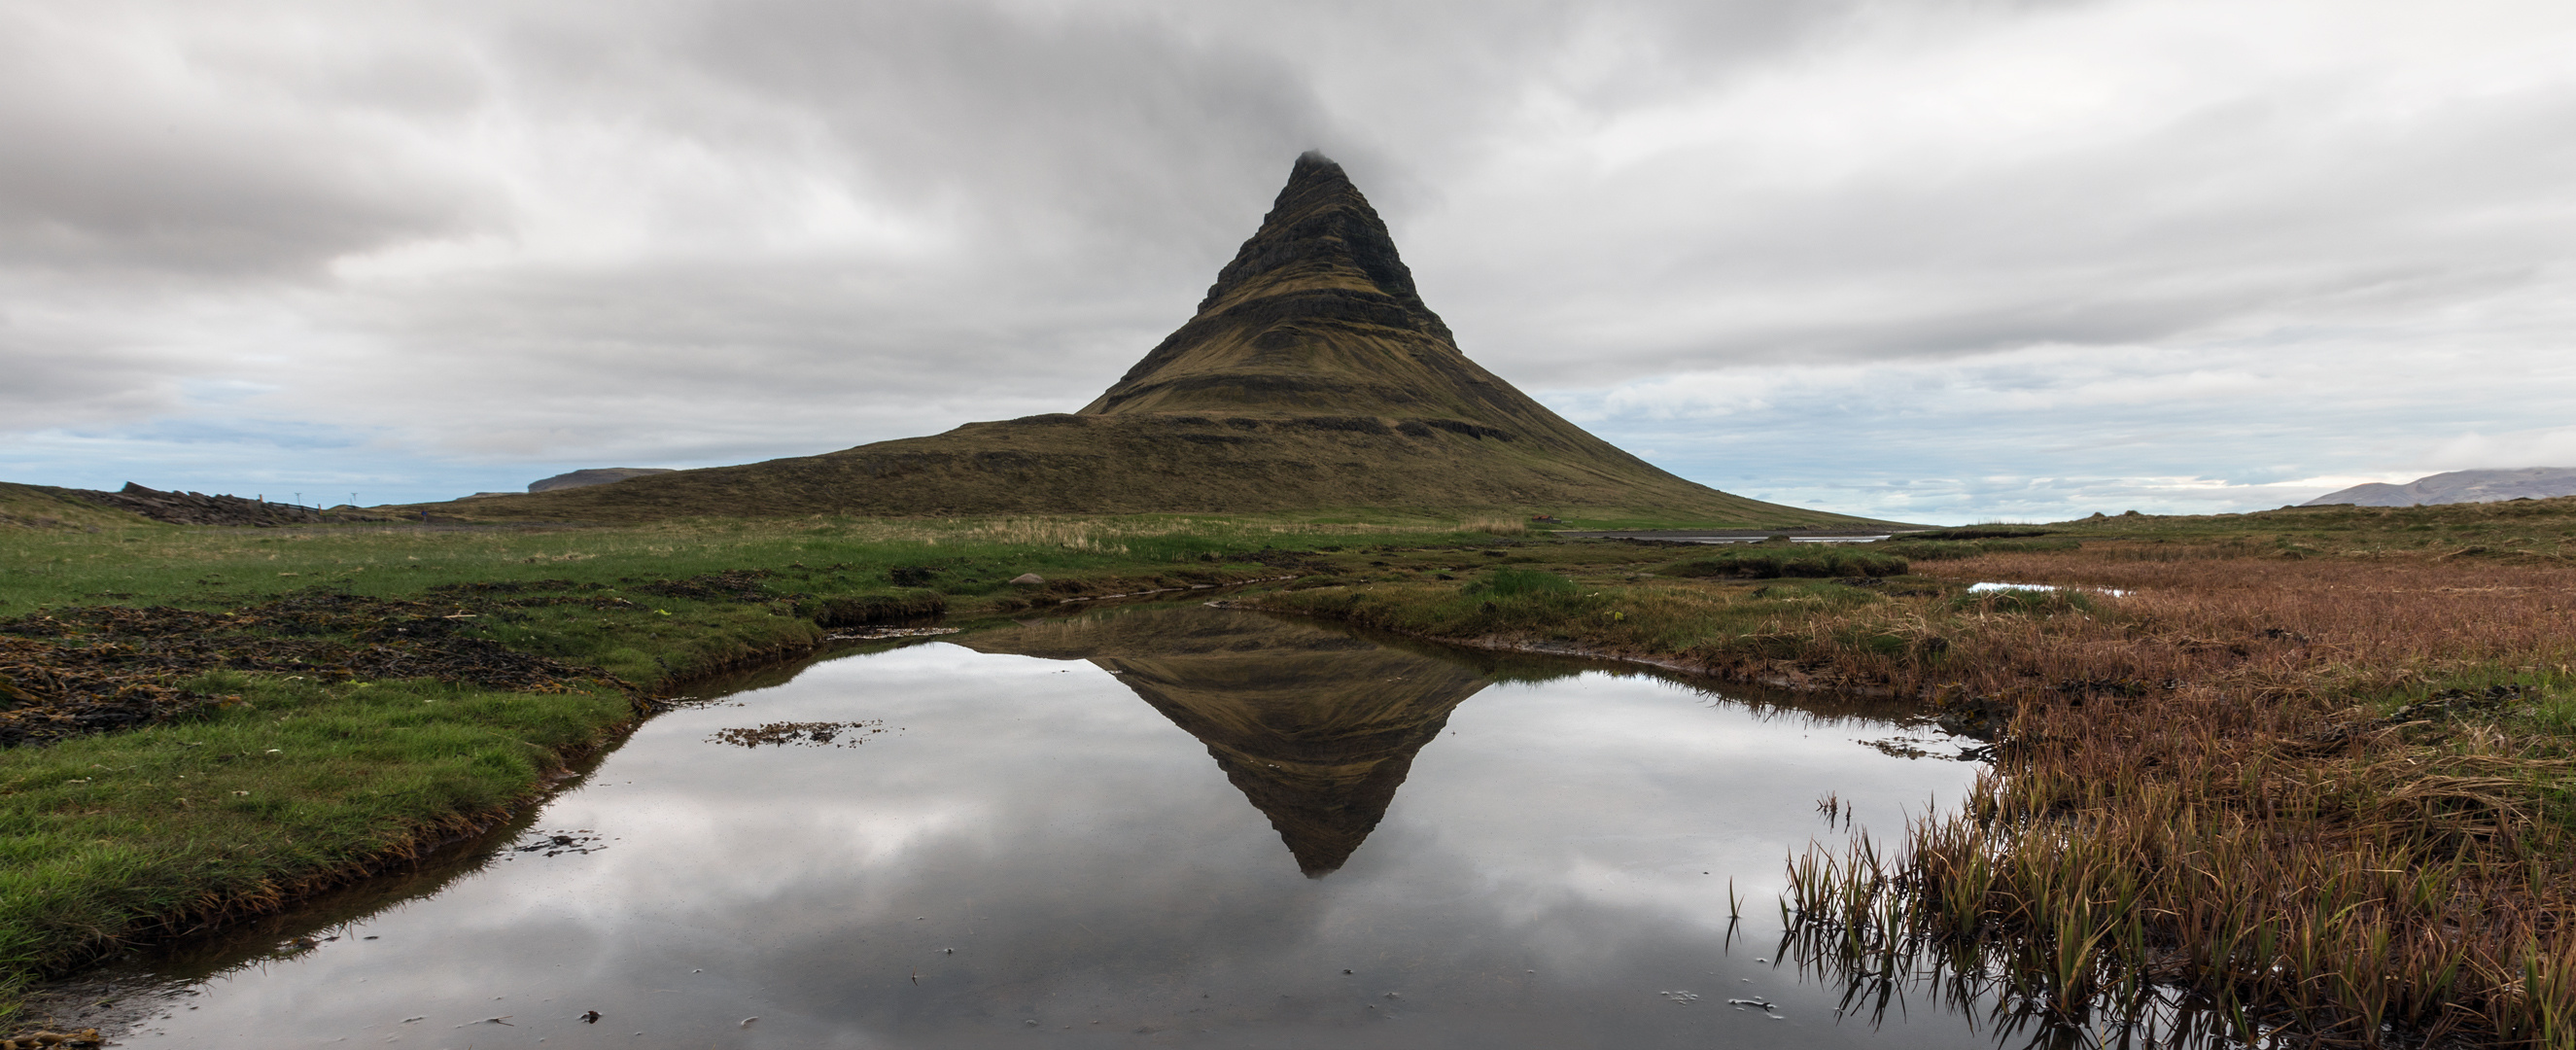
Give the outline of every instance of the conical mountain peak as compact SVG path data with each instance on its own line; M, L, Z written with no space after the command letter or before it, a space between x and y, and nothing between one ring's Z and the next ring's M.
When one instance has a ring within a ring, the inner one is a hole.
M1261 225L1220 273L1193 318L1147 354L1123 378L1081 412L1086 415L1223 411L1235 415L1445 420L1477 424L1554 443L1578 440L1574 428L1459 353L1448 326L1425 305L1383 219L1339 165L1316 151L1301 155Z
M1413 315L1414 327L1435 332L1445 342L1449 331L1424 304L1384 222L1339 164L1314 150L1300 156L1261 227L1222 271L1199 306L1200 315L1233 303L1266 296L1326 289L1373 293Z

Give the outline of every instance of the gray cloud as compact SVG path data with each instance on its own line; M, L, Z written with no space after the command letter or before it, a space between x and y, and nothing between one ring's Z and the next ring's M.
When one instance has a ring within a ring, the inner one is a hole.
M316 41L292 20L212 7L105 5L83 11L23 3L0 8L0 134L15 145L0 154L0 255L12 267L178 272L243 278L306 271L339 253L456 231L466 223L480 192L455 176L403 121L438 120L471 102L475 89L466 72L414 48L388 52L382 38L339 34ZM281 33L285 40L257 42L263 31Z
M1 468L24 480L112 484L98 472L185 461L191 488L244 484L300 469L279 448L313 448L312 473L364 477L387 498L438 496L564 465L714 463L804 453L1082 403L1181 319L1264 209L1295 152L1318 145L1342 159L1391 220L1429 299L1489 367L1697 477L1736 488L1718 454L1780 464L1766 485L1871 502L1899 479L2075 476L2196 506L2267 479L2386 477L2468 456L2546 455L2576 376L2548 365L2575 321L2564 249L2576 226L2576 153L2558 144L2576 101L2561 55L2576 15L2535 4L2465 20L2395 4L1874 3L1305 5L955 3L359 4L225 8L139 0L73 7L0 1L0 335ZM1960 482L1945 507L2087 510L2080 495ZM2255 432L2272 443L2258 464L2230 451ZM1895 465L1857 434L1922 452Z

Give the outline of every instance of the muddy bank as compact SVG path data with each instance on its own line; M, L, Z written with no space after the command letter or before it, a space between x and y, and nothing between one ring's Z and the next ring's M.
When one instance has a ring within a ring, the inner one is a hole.
M304 675L327 681L422 678L492 689L544 693L611 684L645 701L646 691L595 670L511 650L494 641L463 635L466 623L488 614L495 602L461 595L432 600L394 600L317 591L222 613L166 607L91 606L49 610L0 621L0 747L47 743L69 737L184 719L206 708L240 701L239 696L207 691L196 682L209 671L233 671Z

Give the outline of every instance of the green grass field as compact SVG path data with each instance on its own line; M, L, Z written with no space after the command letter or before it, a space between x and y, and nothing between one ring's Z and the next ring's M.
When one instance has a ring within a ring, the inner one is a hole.
M201 528L165 525L0 485L0 657L2 722L50 688L39 678L73 666L179 691L198 701L157 723L0 750L0 817L9 862L0 882L0 984L23 986L189 923L273 906L541 795L551 771L632 723L639 696L670 695L703 675L800 656L854 621L940 609L958 626L1151 592L1164 601L1250 580L1256 605L1436 638L1583 650L1705 667L1718 674L1930 695L1955 682L1996 695L2052 697L2068 683L2261 673L2324 712L2337 695L2384 712L2452 688L2525 685L2537 703L2498 711L2496 724L2556 756L2570 703L2559 590L2576 549L2576 499L2400 510L2322 508L2189 518L2112 517L1850 548L1703 548L1560 539L1520 521L1362 510L1291 514L889 519L824 516L600 526ZM1961 585L1977 577L2147 589L2168 596L2144 605L2057 596L1964 600ZM509 682L448 658L479 647L523 657ZM2531 819L2563 821L2554 786L2533 782ZM1564 528L1691 526L1693 521L1566 521ZM387 672L387 650L421 654L420 673Z

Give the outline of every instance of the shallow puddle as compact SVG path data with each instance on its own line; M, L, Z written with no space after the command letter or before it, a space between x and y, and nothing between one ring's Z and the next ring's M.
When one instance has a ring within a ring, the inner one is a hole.
M1964 1017L1925 1005L1873 1022L1836 1017L1834 990L1804 983L1777 959L1782 861L1813 838L1838 845L1853 827L1892 836L1906 816L1964 791L1972 764L1903 755L1955 751L1863 703L1715 695L1647 676L1375 641L1248 613L1193 608L1112 613L946 637L812 664L791 678L657 717L517 832L442 870L385 881L154 965L198 992L127 1040L136 1046L693 1047L1243 1046L1248 1047L1985 1047ZM1852 818L1828 823L1817 803L1830 794ZM1729 928L1729 879L1746 916Z

